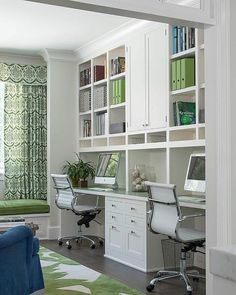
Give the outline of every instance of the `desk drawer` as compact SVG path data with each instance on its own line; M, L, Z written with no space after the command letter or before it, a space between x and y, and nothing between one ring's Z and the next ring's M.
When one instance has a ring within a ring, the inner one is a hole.
M119 201L110 199L109 199L107 200L106 201L106 211L115 212L122 212L123 210L123 203Z
M145 217L145 204L135 203L126 203L124 207L125 213L132 215L138 215L142 217Z
M135 216L125 216L125 225L130 226L128 227L139 228L145 228L145 222L144 218L140 218Z
M106 212L106 223L115 224L123 224L123 215L121 214L116 213L112 212Z

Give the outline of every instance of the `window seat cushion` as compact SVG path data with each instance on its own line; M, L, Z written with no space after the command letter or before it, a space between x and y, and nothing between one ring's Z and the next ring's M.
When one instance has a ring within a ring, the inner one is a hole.
M42 200L26 199L20 199L15 200L0 200L0 216L7 215L29 214L33 214L48 213L50 212L50 208L46 201Z

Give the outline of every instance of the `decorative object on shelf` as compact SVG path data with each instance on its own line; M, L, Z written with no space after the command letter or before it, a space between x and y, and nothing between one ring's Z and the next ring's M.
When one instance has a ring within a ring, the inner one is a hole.
M125 72L125 57L117 57L113 59L111 59L111 76L119 74Z
M177 101L173 103L174 122L175 126L186 125L195 124L196 122L196 117L195 112L196 114L195 107L195 102Z
M67 163L63 168L63 172L65 172L69 177L71 181L73 187L79 187L77 186L83 187L87 187L87 179L89 176L93 179L95 175L95 169L92 165L92 162L85 162L80 158L79 157L77 153L76 154L78 160L73 163L71 163L68 161L65 162Z
M143 191L147 191L147 188L145 184L146 177L144 173L141 173L139 168L136 164L132 173L132 191L142 192Z

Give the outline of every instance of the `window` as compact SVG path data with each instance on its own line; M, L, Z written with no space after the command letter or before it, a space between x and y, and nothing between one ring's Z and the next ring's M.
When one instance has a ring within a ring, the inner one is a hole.
M4 97L5 83L1 82L0 83L0 178L2 173L3 175L4 171Z

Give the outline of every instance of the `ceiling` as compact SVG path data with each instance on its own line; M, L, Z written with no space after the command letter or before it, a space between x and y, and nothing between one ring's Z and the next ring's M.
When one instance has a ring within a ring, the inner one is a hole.
M43 49L71 50L75 50L85 44L130 21L131 19L127 18L67 8L23 1L24 0L0 0L0 51L12 53L36 54Z

